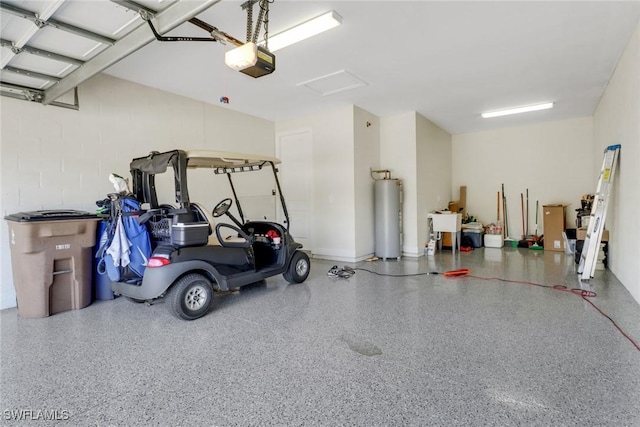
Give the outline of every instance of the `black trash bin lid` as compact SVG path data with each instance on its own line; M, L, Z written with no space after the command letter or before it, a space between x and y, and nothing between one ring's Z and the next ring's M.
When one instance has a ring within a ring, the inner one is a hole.
M4 217L5 220L19 222L47 221L64 220L89 219L95 219L99 217L96 214L85 211L75 210L39 210L37 211L21 212L8 215Z

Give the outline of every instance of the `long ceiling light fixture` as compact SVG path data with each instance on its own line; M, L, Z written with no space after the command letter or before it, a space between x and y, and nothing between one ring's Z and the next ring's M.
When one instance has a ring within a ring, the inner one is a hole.
M554 104L552 101L548 103L544 103L526 106L519 107L508 109L486 112L481 114L482 118L489 118L502 116L507 115L523 113L527 112L543 110L553 108Z
M274 52L278 50L321 33L336 27L342 24L342 18L339 14L332 10L308 20L291 28L272 36L268 35L268 48L270 52ZM264 46L264 40L259 44Z

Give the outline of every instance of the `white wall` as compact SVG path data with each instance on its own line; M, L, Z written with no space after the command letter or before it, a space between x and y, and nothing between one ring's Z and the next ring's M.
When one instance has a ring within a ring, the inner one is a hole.
M355 181L355 228L356 248L355 259L363 259L372 255L375 251L374 184L371 178L370 170L379 166L380 126L380 118L360 108L354 107L354 143L355 163L354 167Z
M312 129L313 139L314 203L314 242L313 253L316 257L347 261L362 260L372 255L375 249L373 182L370 176L370 169L389 169L393 178L401 179L403 186L403 255L416 257L423 255L427 234L426 213L440 207L438 199L442 199L445 207L450 199L451 189L451 160L450 135L414 111L390 117L380 118L355 106L348 106L297 119L276 123L276 132L290 132L299 129Z
M640 223L638 219L638 209L640 205L640 39L640 23L639 23L594 114L594 134L593 155L598 159L593 175L597 176L601 166L605 147L616 144L622 144L612 197L607 214L606 226L610 231L609 256L609 267L640 304L640 262Z
M429 120L418 114L417 119L417 151L416 155L417 165L417 237L418 251L429 239L428 233L427 214L436 210L447 208L449 201L458 200L457 191L452 191L452 150L451 146L452 136Z
M427 214L434 210L447 207L451 197L451 135L418 113L414 111L393 116L381 118L380 149L380 168L391 170L393 178L401 178L403 187L403 244L402 251L404 256L417 257L424 255L424 246L428 239L428 231Z
M595 192L597 181L593 174L594 157L593 148L593 118L587 117L525 126L454 135L452 139L453 189L467 185L467 212L486 224L496 221L496 196L504 182L508 208L509 236L520 239L522 234L521 194L529 190L529 232L533 233L535 226L535 204L537 199L541 205L560 203L567 205L565 221L568 228L575 228L576 208L580 207L581 195ZM543 220L539 218L538 235L543 233Z
M132 158L146 155L151 150L161 151L177 148L189 149L206 148L274 155L274 123L104 75L99 75L80 86L80 111L76 111L2 97L1 166L1 181L0 211L3 216L14 212L60 208L96 211L95 201L103 198L114 189L107 178L112 171L129 177L129 163ZM0 308L15 307L15 294L13 284L6 222L2 220L0 261L1 265ZM199 195L206 206L212 208L220 197L212 189L212 181L205 181L199 186L195 180L191 196ZM255 188L270 194L271 186L257 182ZM227 193L228 182L219 180Z
M313 247L313 255L317 257L340 260L353 260L356 256L355 231L354 136L354 107L351 105L292 120L282 121L275 124L275 132L287 132L302 129L311 129L313 137L313 203L314 209L312 229L314 238Z
M403 255L415 257L423 255L427 232L426 213L440 207L440 198L447 206L451 192L451 135L414 111L380 119L376 116L355 106L348 106L297 119L276 123L276 132L290 132L299 129L312 129L313 139L314 200L314 240L313 255L319 258L349 261L362 260L372 255L375 249L374 210L374 187L370 175L370 169L387 169L391 171L391 176L402 180L403 190Z
M403 236L402 249L403 255L416 256L423 252L423 242L418 246L417 233L417 196L416 131L416 112L413 111L392 116L380 118L380 162L379 169L386 169L391 171L391 177L402 181L403 204L402 208L403 222Z

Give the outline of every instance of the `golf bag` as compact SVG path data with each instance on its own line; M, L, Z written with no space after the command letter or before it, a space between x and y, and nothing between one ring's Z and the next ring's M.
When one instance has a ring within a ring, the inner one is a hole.
M146 225L138 224L138 218L142 212L140 210L140 203L133 197L129 195L116 195L111 198L109 219L106 226L99 240L99 248L95 256L100 259L97 270L101 274L107 274L111 281L137 281L141 279L152 251L149 235Z

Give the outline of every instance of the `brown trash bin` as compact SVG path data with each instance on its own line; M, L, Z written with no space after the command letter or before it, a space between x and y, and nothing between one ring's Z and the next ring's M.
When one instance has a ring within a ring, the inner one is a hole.
M99 218L94 214L82 211L66 210L50 210L15 213L4 217L8 222L14 286L16 291L19 316L27 318L38 318L69 310L84 308L92 303L92 279L93 255L92 251L96 238L96 228Z

